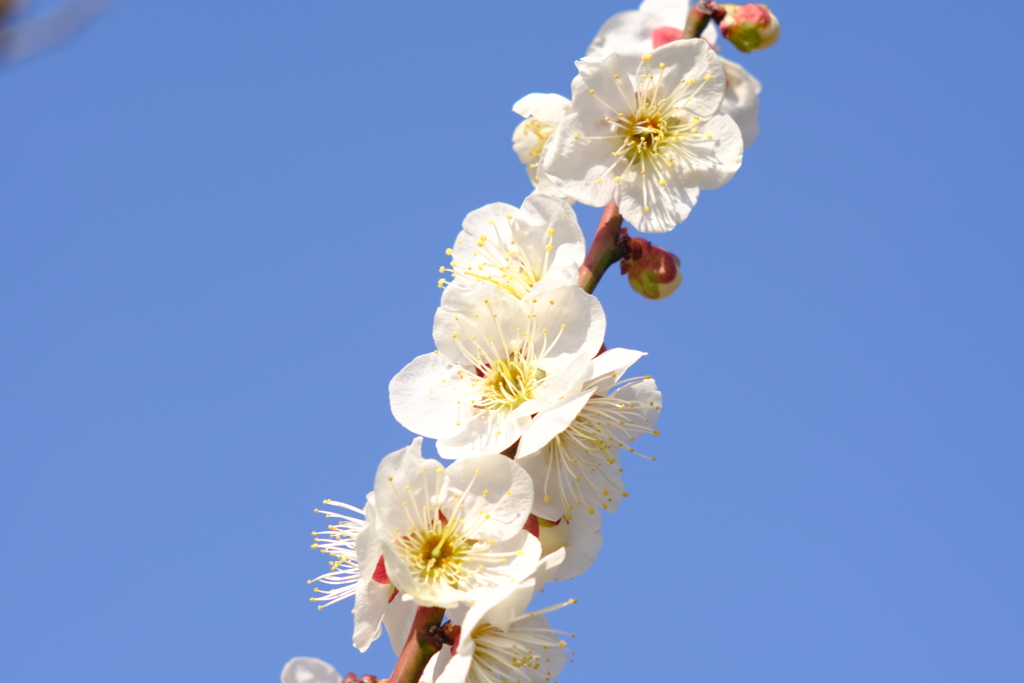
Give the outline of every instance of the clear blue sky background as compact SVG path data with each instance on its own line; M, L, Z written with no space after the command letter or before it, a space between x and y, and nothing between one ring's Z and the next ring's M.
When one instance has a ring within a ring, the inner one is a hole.
M351 646L348 604L316 612L306 582L324 569L324 557L308 548L321 498L362 501L380 457L412 439L390 416L386 383L413 356L430 350L438 265L467 211L497 200L518 204L531 188L510 146L514 101L530 91L568 93L577 59L606 17L634 6L619 0L556 2L122 1L69 45L0 72L0 667L4 681L274 682L290 656L317 656L347 670L387 675L395 658L384 640L361 657ZM581 600L552 620L578 637L562 683L644 679L711 682L1024 681L1024 467L1021 87L1014 28L1024 24L1022 6L1005 4L974 21L964 3L780 3L773 6L785 26L778 47L738 59L764 83L760 135L731 184L703 196L688 222L655 241L680 255L687 282L667 302L642 301L614 272L597 289L609 316L608 344L648 350L641 367L666 393L661 436L644 445L657 462L628 462L630 498L605 524L605 547L591 572L547 594ZM583 207L580 218L590 236L599 212Z

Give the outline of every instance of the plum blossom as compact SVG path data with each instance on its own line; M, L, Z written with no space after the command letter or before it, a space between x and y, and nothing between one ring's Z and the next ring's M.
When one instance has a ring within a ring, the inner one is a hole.
M575 603L574 599L539 610L526 611L533 596L553 574L563 557L561 550L542 561L530 577L511 587L492 591L470 608L461 622L458 642L451 649L440 654L436 667L444 669L435 683L502 683L513 681L520 683L541 683L551 680L560 673L567 660L566 643L550 625L544 614Z
M702 190L717 188L729 181L741 165L744 145L738 128L730 117L716 113L724 95L725 75L720 61L704 40L696 39L672 42L643 57L638 71L635 89L616 53L600 61L577 61L579 74L572 82L574 114L567 116L552 135L542 156L541 167L564 194L592 207L616 202L623 217L643 232L668 232L687 217Z
M685 0L648 0L640 5L639 11L629 11L616 14L603 25L587 50L585 58L597 60L603 59L614 52L619 54L623 69L632 73L640 66L642 56L665 44L682 38L689 5ZM749 147L759 135L758 112L761 83L742 66L719 56L726 76L725 94L718 111L733 118L741 130L745 148ZM700 36L713 47L717 41L717 31L712 21Z
M527 474L513 461L501 455L484 455L461 459L446 470L437 460L425 459L420 454L422 438L416 438L411 445L385 457L377 469L374 492L378 511L377 528L381 537L385 570L390 581L402 592L402 599L419 605L451 608L463 603L471 603L494 588L519 581L535 570L541 549L539 541L523 529L532 503L532 484Z
M478 454L502 452L533 427L534 418L556 402L575 385L602 344L605 328L605 315L597 299L574 285L551 289L519 299L498 290L449 288L444 304L435 314L434 337L438 351L417 357L397 374L389 386L392 411L399 422L413 432L437 440L438 453L444 458L460 458Z
M613 513L626 495L621 477L620 449L636 453L630 444L644 434L660 434L655 428L661 407L661 394L650 377L622 379L623 373L644 354L626 349L612 349L595 358L584 382L538 418L537 434L556 433L550 440L535 439L532 431L525 434L519 445L516 458L534 481L534 503L532 511L539 517L554 520L564 515L570 523L577 519L573 512L580 510L592 515L599 509Z
M561 95L550 93L531 93L518 100L512 107L513 111L525 119L514 130L512 138L514 150L525 167L528 176L535 189L533 193L540 193L560 198L564 197L543 173L539 167L539 160L545 144L551 133L564 117L572 112L571 101Z
M521 209L504 203L493 203L468 213L453 246L445 252L451 257L450 266L441 268L441 272L452 274L452 282L441 278L439 286L448 288L441 301L446 302L454 288L492 287L520 299L530 294L556 287L575 284L585 255L585 240L574 210L562 200L542 195L526 197Z

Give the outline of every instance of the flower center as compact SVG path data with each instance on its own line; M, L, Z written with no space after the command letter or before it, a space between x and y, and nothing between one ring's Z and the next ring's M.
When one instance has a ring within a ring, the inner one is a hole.
M531 117L524 122L523 127L523 134L535 136L537 139L534 143L530 153L534 157L539 157L543 149L545 142L554 130L554 126L545 123L536 118Z
M488 365L483 371L483 394L480 407L484 409L510 411L518 407L528 400L532 399L545 376L545 372L534 364L532 359L527 358L518 353L514 353L506 360L498 360Z
M620 125L624 133L626 148L623 154L631 163L636 163L640 156L648 157L657 155L659 148L671 137L673 129L680 125L679 119L666 117L655 111L651 111L645 106L638 112L620 119Z
M420 579L430 583L443 583L457 589L463 572L464 562L469 556L474 543L457 532L455 526L460 523L457 519L445 523L438 520L433 520L426 531L415 531L405 539L403 545L406 551L406 560L409 567Z

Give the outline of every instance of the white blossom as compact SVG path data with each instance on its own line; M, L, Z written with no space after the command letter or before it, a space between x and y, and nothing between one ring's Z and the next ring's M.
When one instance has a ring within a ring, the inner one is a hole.
M600 60L614 52L619 54L623 70L633 73L639 66L643 55L651 54L656 47L652 35L656 30L677 29L679 34L668 39L680 39L690 4L684 0L648 0L640 5L639 11L627 11L612 16L602 27L586 51L586 59ZM718 111L733 118L740 129L745 146L749 147L760 133L758 121L760 82L737 63L720 57L726 76L726 86L723 100ZM717 43L718 35L714 22L710 22L700 37L713 46Z
M671 42L641 59L635 90L616 53L600 61L577 61L579 73L572 83L574 113L563 120L547 143L541 162L542 168L565 195L592 206L603 206L615 200L623 217L643 232L667 232L688 216L701 190L718 188L732 178L742 162L743 144L739 129L730 117L716 113L724 95L725 76L721 62L704 40L694 39Z
M512 107L513 111L525 118L514 130L512 138L514 150L525 167L528 177L535 188L534 192L561 198L564 197L539 168L539 159L549 136L564 117L572 112L571 102L561 95L550 93L531 93L518 100Z
M493 287L520 299L530 294L552 288L577 283L579 269L585 257L585 240L574 210L562 200L542 195L526 197L521 208L502 203L493 203L468 213L453 246L445 252L451 257L450 266L441 268L441 272L452 274L452 281L441 279L438 286L447 287L442 303L450 296L446 293L454 288Z
M606 319L598 300L574 285L548 290L519 300L498 290L450 289L444 305L435 314L434 337L438 352L420 355L399 372L389 386L392 411L399 422L414 433L437 439L438 453L448 459L486 453L501 453L530 429L536 415L541 414L579 380L588 363L602 345Z
M570 522L576 519L574 511L594 515L598 509L614 512L626 494L621 477L620 449L636 452L630 444L644 434L659 434L655 427L661 407L661 394L650 377L623 379L622 374L644 354L624 349L612 349L595 358L585 381L537 419L539 429L525 434L517 450L516 459L532 477L534 484L534 515L553 520L564 515ZM544 439L533 435L555 433L554 438Z
M509 458L499 455L483 455L462 459L445 469L435 460L425 459L420 455L421 437L409 446L385 457L377 469L374 491L378 514L377 528L381 536L387 576L402 593L402 599L424 606L454 607L462 603L471 603L491 589L520 580L532 572L540 556L540 542L523 529L532 503L532 484L527 474Z

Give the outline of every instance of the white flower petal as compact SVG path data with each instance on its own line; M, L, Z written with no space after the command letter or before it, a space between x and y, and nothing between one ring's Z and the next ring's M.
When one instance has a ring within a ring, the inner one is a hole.
M542 357L550 359L565 355L579 354L589 359L596 355L603 342L606 326L605 314L598 299L576 286L567 286L543 292L543 296L523 301L524 307L533 318L534 327L543 331L544 343Z
M724 96L726 85L725 71L717 55L703 39L693 39L673 41L656 49L652 54L651 64L665 63L665 68L655 71L655 77L662 79L662 92L673 93L679 92L685 94L685 98L679 102L688 114L703 117L709 116L717 110ZM697 90L684 88L683 80L696 82ZM664 94L670 101L675 99L672 94Z
M432 438L445 438L454 436L464 429L459 425L465 421L469 406L461 406L456 403L458 399L456 385L463 370L440 353L428 353L415 358L392 379L389 385L389 393L391 409L396 420L412 432Z
M743 139L739 129L731 118L723 114L715 114L703 123L700 131L701 135L712 136L687 145L688 157L680 161L678 167L681 178L680 182L686 186L695 185L701 190L717 189L730 180L742 164L743 152Z
M657 21L659 26L669 26L682 29L685 25L691 4L685 0L644 0L639 7L639 11L653 16Z
M454 513L454 509L461 505L469 507L482 506L478 499L486 501L487 519L479 524L474 534L475 539L500 541L509 538L523 528L532 508L533 484L528 474L512 460L502 455L480 455L459 460L448 467L449 490L459 493L459 498L450 499L442 508L449 517Z
M590 568L601 548L603 541L603 537L600 531L601 523L601 514L578 514L573 517L572 522L562 518L561 525L565 525L568 532L565 560L557 567L551 580L559 581L574 578Z
M625 168L621 158L613 156L620 143L613 139L587 139L611 134L611 127L604 122L604 113L596 121L591 114L589 119L583 119L579 113L568 116L555 130L545 146L540 165L541 170L558 189L567 196L590 206L602 206L612 201L614 187L612 165Z
M652 31L659 26L664 25L671 26L675 24L663 21L652 13L632 10L615 14L605 22L587 50L586 57L593 60L600 60L613 53L619 54L623 68L632 74L639 64L641 56L652 52L654 48L651 37Z
M624 372L647 353L643 352L621 348L612 348L594 358L591 378L597 378L603 375L610 375L615 379L620 380Z
M496 411L477 411L473 417L465 422L463 431L451 438L438 440L436 445L439 455L447 459L457 459L487 453L500 453L509 447L520 437L531 421L530 415L522 416Z
M591 390L563 397L560 401L538 415L531 424L529 429L523 436L519 444L516 454L516 459L521 459L535 453L546 445L554 438L566 430L593 395L595 390ZM534 497L538 496L543 497L543 482L539 482L534 492Z
M531 93L518 100L512 107L514 112L525 118L531 116L549 125L557 125L564 117L572 112L571 101L562 95L551 93Z
M759 111L759 95L762 89L761 83L740 65L724 58L720 58L728 80L728 85L719 112L729 116L734 120L741 131L745 148L749 147L759 134L759 124L757 119Z
M308 657L297 657L290 660L283 669L281 676L281 683L341 683L342 679L340 675L333 666L320 659Z
M360 652L365 652L369 647L381 634L382 630L381 625L384 614L388 606L388 599L393 591L392 586L361 578L358 584L355 596L353 644Z
M394 599L389 605L383 616L383 622L388 632L390 643L396 655L400 655L407 641L417 610L417 605L413 602L404 600Z
M448 287L443 298L443 306L437 309L434 320L433 336L438 349L447 358L465 368L474 368L474 359L482 352L486 358L504 358L507 354L504 342L518 339L517 328L525 327L526 319L518 299L497 289Z

